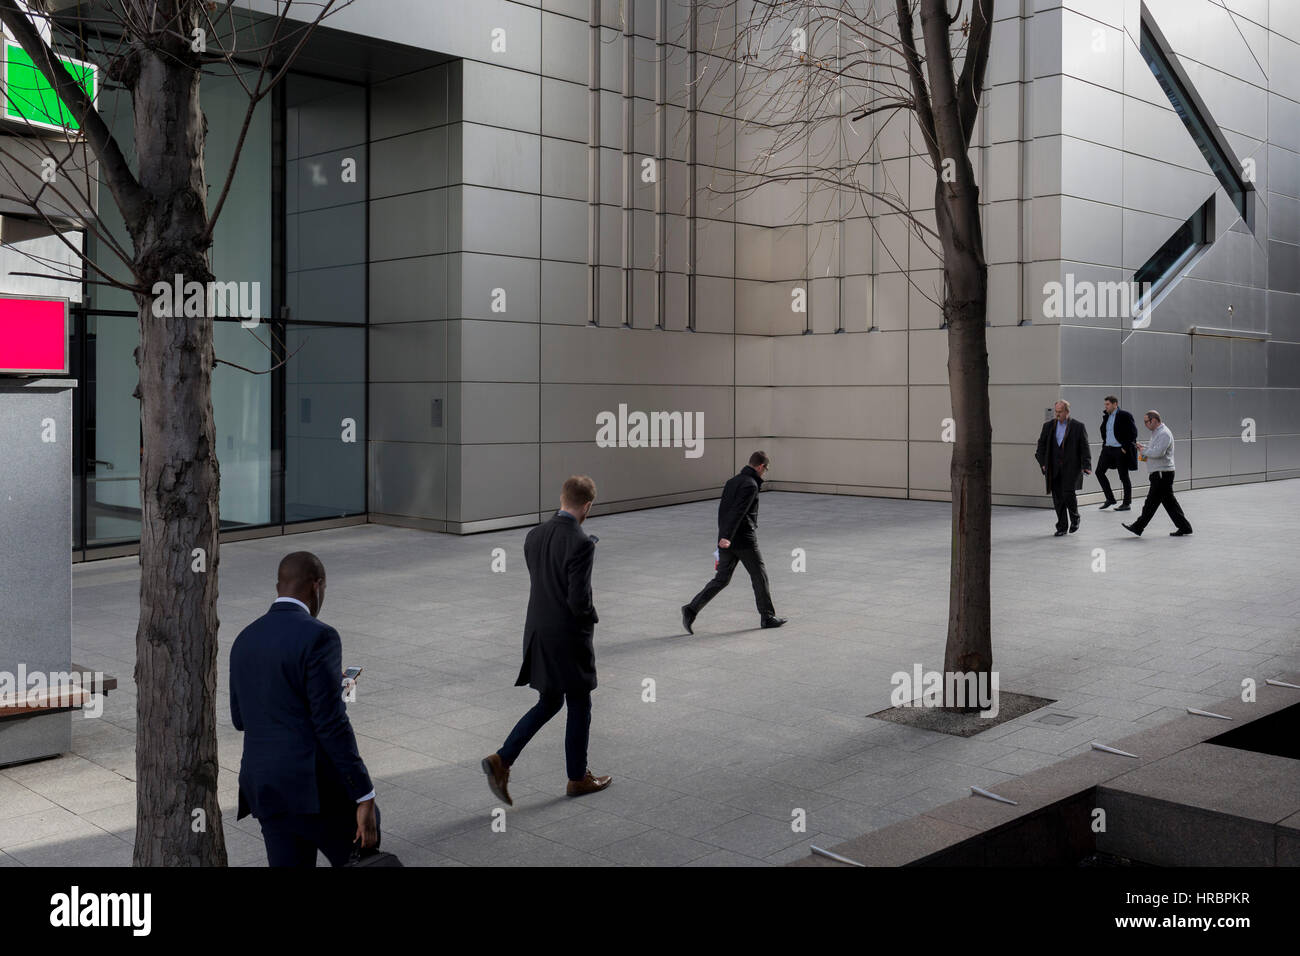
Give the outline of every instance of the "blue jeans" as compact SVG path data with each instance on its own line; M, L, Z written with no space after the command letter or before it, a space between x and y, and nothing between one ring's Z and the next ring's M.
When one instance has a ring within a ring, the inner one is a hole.
M540 693L539 701L519 721L509 735L498 754L507 766L512 765L533 736L553 717L557 714L567 699L567 722L565 740L566 765L569 781L584 780L587 769L587 753L591 715L591 697L589 692L568 692L549 691Z

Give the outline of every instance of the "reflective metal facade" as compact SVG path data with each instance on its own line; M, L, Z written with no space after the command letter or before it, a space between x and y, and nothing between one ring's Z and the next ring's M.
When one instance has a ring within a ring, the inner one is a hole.
M946 333L941 330L939 262L896 213L849 190L810 195L796 182L731 195L768 148L761 130L735 119L736 66L721 58L736 25L680 0L542 2L390 0L344 8L333 26L460 58L371 88L369 507L374 518L461 532L530 521L552 508L559 483L572 471L595 476L603 505L620 509L710 496L755 446L774 456L773 487L944 499L948 488ZM1253 230L1243 223L1138 51L1141 0L1001 0L972 160L981 182L987 259L995 501L1042 504L1042 486L1031 448L1051 402L1066 396L1095 439L1103 395L1113 392L1134 412L1158 407L1180 440L1180 478L1206 484L1300 475L1300 5L1283 0L1148 0L1147 7L1237 158L1251 163L1257 202ZM1047 283L1126 283L1182 222L1215 194L1215 240L1189 264L1137 331L1127 315L1046 314ZM623 403L636 410L704 411L707 451L695 460L672 448L597 448L596 415ZM863 166L871 186L895 189L930 223L935 171L906 115L885 128ZM794 289L806 296L806 312L791 310ZM858 159L839 151L836 169Z

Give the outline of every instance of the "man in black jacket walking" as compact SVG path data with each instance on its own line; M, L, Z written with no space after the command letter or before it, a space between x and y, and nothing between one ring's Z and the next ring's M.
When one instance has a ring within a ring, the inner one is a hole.
M1129 472L1137 470L1137 429L1132 415L1119 407L1118 397L1109 394L1104 401L1104 413L1100 428L1103 441L1096 470L1096 477L1107 499L1101 506L1102 511L1116 505L1116 501L1105 473L1112 467L1118 470L1123 489L1123 500L1117 511L1130 511L1131 493L1131 484Z
M520 719L499 751L480 761L492 793L509 805L513 805L507 789L510 767L534 735L567 704L565 748L568 779L566 794L572 798L608 788L612 777L593 775L586 765L591 715L591 693L597 685L593 639L598 616L592 601L591 581L596 539L581 529L596 495L595 483L588 476L572 476L563 483L560 510L548 521L531 529L523 546L531 584L525 627L522 664L515 686L529 685L540 692L539 702Z
M1084 425L1070 417L1069 403L1062 400L1055 403L1055 418L1044 423L1038 440L1035 455L1046 481L1046 489L1051 494L1057 517L1055 536L1064 536L1067 532L1067 515L1069 520L1068 532L1073 533L1079 529L1080 523L1076 492L1083 487L1083 475L1091 473L1091 454Z
M763 560L757 544L757 518L760 488L769 465L769 458L764 451L755 451L750 457L748 465L725 484L719 504L719 519L718 562L715 577L682 610L683 627L693 634L693 621L701 609L729 583L737 563L743 564L750 576L763 628L781 627L787 619L776 617Z

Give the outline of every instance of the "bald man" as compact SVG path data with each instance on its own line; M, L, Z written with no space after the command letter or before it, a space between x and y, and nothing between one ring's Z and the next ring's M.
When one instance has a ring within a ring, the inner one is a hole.
M336 630L317 619L325 594L325 569L316 555L301 550L285 556L278 567L277 598L267 613L245 628L235 640L230 656L230 700L233 725L245 734L240 772L238 818L252 814L260 823L271 867L315 867L318 849L335 867L347 864L355 843L365 850L379 846L379 819L374 789L359 753L343 700L341 640Z
M1077 502L1077 491L1083 488L1083 476L1091 473L1091 454L1085 426L1070 417L1069 401L1059 400L1054 404L1054 417L1043 424L1034 455L1045 479L1046 489L1052 498L1057 517L1055 536L1078 532L1081 522Z

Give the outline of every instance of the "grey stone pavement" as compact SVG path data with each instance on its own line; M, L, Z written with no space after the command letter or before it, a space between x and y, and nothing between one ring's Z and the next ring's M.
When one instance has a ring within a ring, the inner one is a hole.
M350 717L378 790L386 846L410 865L767 865L799 859L812 844L832 845L1008 779L1238 692L1242 681L1300 667L1300 593L1295 590L1300 480L1191 491L1179 495L1196 534L1175 540L1162 513L1140 540L1119 528L1124 516L1086 506L1081 533L1056 539L1050 510L997 508L993 525L994 653L1002 689L1054 698L1054 705L964 740L866 718L889 704L893 672L943 668L951 510L948 503L779 493L763 495L760 532L778 611L792 620L783 630L761 630L744 570L698 619L693 638L681 632L678 608L711 577L715 501L589 519L588 529L600 536L594 575L598 671L589 764L616 779L606 792L574 800L564 797L563 717L540 732L514 768L506 832L492 832L493 799L478 765L536 698L531 690L515 687L528 582L521 546L527 528L462 538L373 525L224 545L220 563L221 672L218 689L221 803L231 865L266 864L257 823L233 819L242 736L230 726L225 669L233 638L273 600L276 561L289 550L313 549L327 565L329 586L321 616L342 633L345 663L365 667ZM134 731L133 654L138 575L135 557L76 566L74 576L74 659L120 680L100 719L74 718L74 754L0 771L0 865L129 865L134 821ZM791 571L793 548L806 550L807 572ZM493 548L507 553L506 573L491 572ZM806 833L791 829L794 808L807 811ZM1048 712L1074 718L1061 726L1038 722ZM644 680L655 680L655 702L643 701ZM1097 547L1105 550L1106 571L1093 571Z

